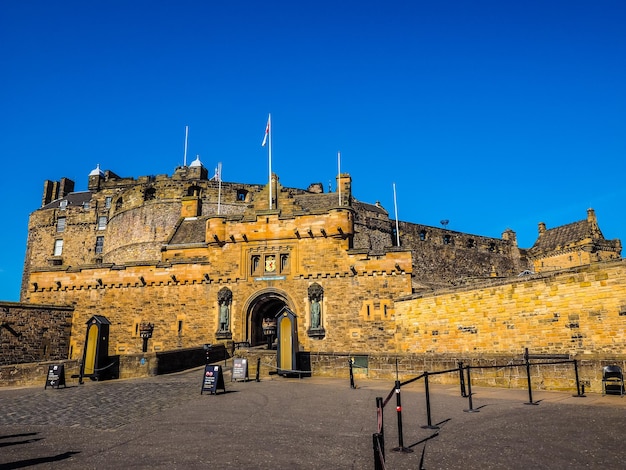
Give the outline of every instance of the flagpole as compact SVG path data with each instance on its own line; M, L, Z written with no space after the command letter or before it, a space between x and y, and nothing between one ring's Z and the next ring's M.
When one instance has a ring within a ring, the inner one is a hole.
M184 162L183 166L186 167L187 165L187 157L188 139L188 126L185 126L185 136L184 155Z
M271 211L273 207L272 198L272 139L271 112L268 116L268 147L269 169L269 208Z
M337 154L338 162L338 176L337 180L338 192L338 201L340 207L342 205L341 194L341 179L340 160L340 154L339 150Z
M396 187L395 183L393 183L394 203L395 212L396 236L396 240L397 246L400 246L399 230L397 202L396 195Z
M219 161L217 170L218 186L218 204L217 215L220 215L221 201L221 185L222 187L221 181L222 183L221 173L222 163L220 162Z

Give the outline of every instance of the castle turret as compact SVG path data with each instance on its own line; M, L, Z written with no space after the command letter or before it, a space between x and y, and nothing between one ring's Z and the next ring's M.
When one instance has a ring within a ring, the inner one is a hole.
M197 155L195 160L189 165L188 170L187 177L190 179L195 179L204 180L208 179L208 170L205 168L200 160L199 155Z
M96 168L92 170L89 174L88 185L88 189L92 191L96 191L100 189L100 185L102 181L103 181L105 177L104 172L100 168L99 164L97 164Z

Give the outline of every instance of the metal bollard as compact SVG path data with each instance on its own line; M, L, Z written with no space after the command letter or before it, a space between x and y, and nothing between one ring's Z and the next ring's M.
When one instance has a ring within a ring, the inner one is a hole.
M471 387L471 383L470 366L466 366L467 370L468 395L467 393L469 404L469 409L463 410L466 412L479 412L479 410L477 410L473 409L472 394Z
M385 470L384 457L384 446L381 441L382 436L378 433L374 433L373 436L374 465L375 470Z
M458 363L460 380L460 384L461 396L465 398L466 397L465 378L463 370L463 362L459 361Z
M395 385L396 401L396 405L398 429L398 447L391 449L396 452L413 453L412 449L405 447L403 443L402 420L402 413L401 398L400 389L401 385L399 380L396 380Z
M422 426L423 429L439 429L439 427L432 425L431 418L430 400L429 385L429 374L426 370L424 373L424 380L426 400L427 422L427 426Z
M537 402L533 402L532 392L531 377L530 368L529 355L528 348L525 348L525 352L524 356L526 365L527 377L528 389L529 397L529 401L524 404L531 405L538 405L538 403Z
M354 382L353 367L354 360L353 358L349 358L349 367L350 383L350 387L351 389L355 389L356 387Z
M577 361L578 360L574 359L575 379L576 380L577 394L573 396L578 397L585 397L584 384L582 384L582 392L581 389L581 384L579 380L578 366Z

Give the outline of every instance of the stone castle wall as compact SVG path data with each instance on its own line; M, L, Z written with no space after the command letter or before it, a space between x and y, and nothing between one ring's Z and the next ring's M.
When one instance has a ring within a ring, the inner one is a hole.
M527 262L520 249L518 249L514 232L508 231L503 234L503 238L499 239L457 232L430 226L401 222L399 226L402 246L411 248L413 256L413 270L416 274L416 282L436 287L449 287L470 284L492 277L511 277L532 266Z
M149 342L150 351L162 351L217 342L219 309L218 292L226 286L233 292L231 328L233 341L245 341L251 324L249 305L258 297L269 293L281 296L298 317L299 342L305 349L330 351L344 348L384 350L394 347L393 298L411 293L409 273L399 271L394 267L398 262L410 268L406 252L390 253L386 260L368 260L362 255L336 251L335 243L324 237L313 239L308 237L301 240L281 243L282 248L292 244L293 266L290 273L283 276L260 278L250 275L245 249L255 249L233 242L218 250L210 250L206 263L145 263L83 267L79 269L34 272L30 279L38 288L31 288L27 294L30 302L40 304L52 303L73 305L75 311L73 320L71 358L81 357L85 323L94 314L103 315L111 322L110 345L112 354L138 353L142 345L138 325L143 322L155 323L153 337ZM325 332L324 338L309 337L307 331L311 327L307 289L314 281L324 289L322 304L322 321ZM356 276L347 267L351 265L358 269ZM212 268L218 261L223 270ZM299 273L304 270L310 273L305 276Z
M0 365L19 364L47 360L60 360L68 357L73 312L73 308L48 305L32 305L9 302L1 302L0 307Z
M427 294L406 301L396 301L398 352L438 354L460 353L465 354L517 354L526 347L538 353L567 354L574 356L595 354L624 356L626 352L626 262L622 260L594 264L554 273L502 281L479 287L455 290L437 294Z

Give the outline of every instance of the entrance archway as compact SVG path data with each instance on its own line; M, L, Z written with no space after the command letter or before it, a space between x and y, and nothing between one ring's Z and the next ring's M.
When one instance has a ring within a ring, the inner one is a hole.
M246 339L252 347L262 345L267 343L267 339L263 334L262 322L264 318L270 318L274 319L279 312L286 306L293 310L293 304L284 292L273 289L267 289L257 293L248 301L246 310Z

